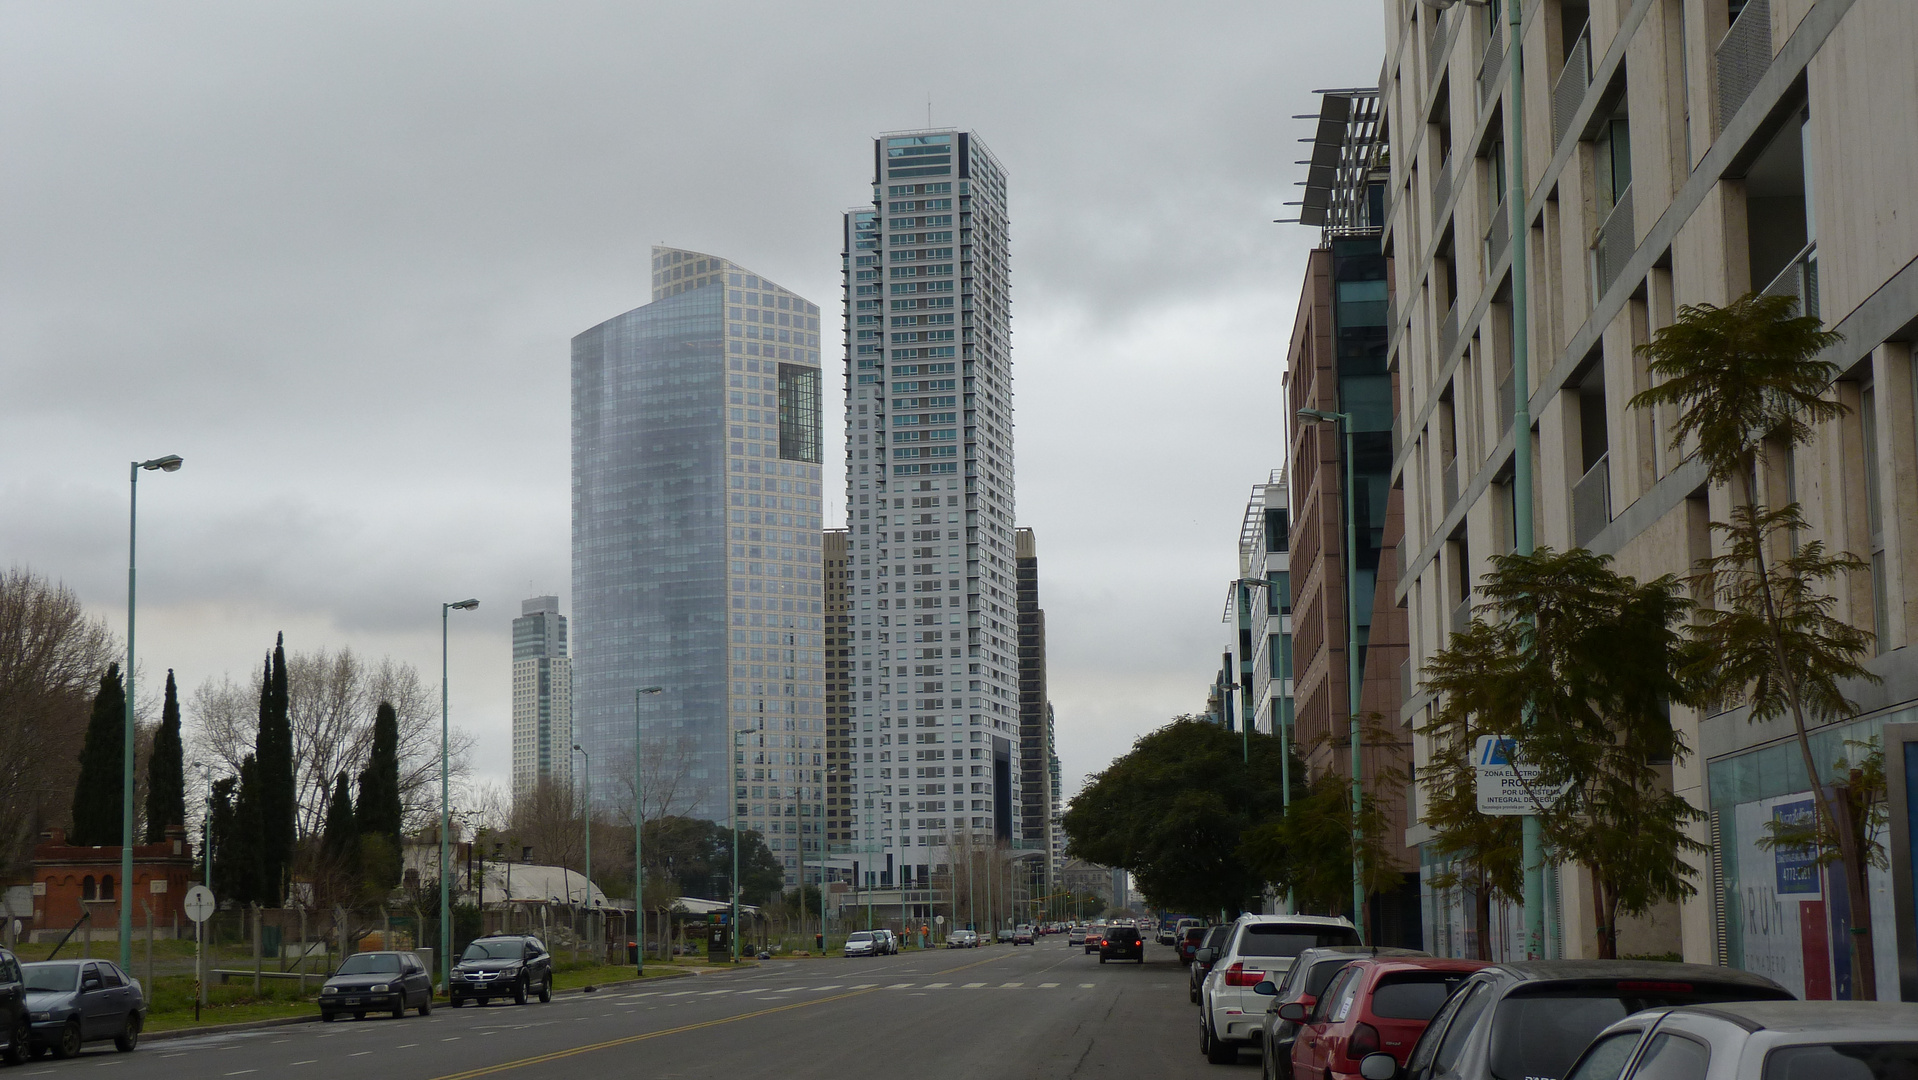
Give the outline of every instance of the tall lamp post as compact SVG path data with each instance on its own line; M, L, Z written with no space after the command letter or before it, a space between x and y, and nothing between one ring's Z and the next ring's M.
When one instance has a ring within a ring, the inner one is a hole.
M634 904L637 929L636 975L642 976L646 945L643 900L643 792L641 696L661 693L664 688L660 686L636 687L634 724L635 746L634 780L635 784L635 891Z
M592 864L591 853L591 792L590 753L576 743L571 750L584 758L582 813L584 836L584 876L583 902L587 910L587 928L588 946L592 947L594 933L592 888L591 875Z
M1352 788L1351 792L1354 924L1362 939L1365 935L1363 841L1361 824L1362 794L1361 726L1360 717L1362 688L1359 661L1356 583L1356 499L1354 479L1352 418L1347 412L1302 408L1297 415L1303 421L1309 423L1338 423L1342 429L1343 437L1345 543L1343 557L1346 600L1348 704Z
M122 970L132 971L132 935L131 914L133 874L135 763L135 623L137 512L137 484L140 471L176 472L183 466L183 458L177 454L130 463L130 510L128 583L127 652L124 676L123 789L123 818L119 904L119 960Z
M451 944L452 940L450 886L447 869L449 862L450 802L449 762L448 623L450 610L470 611L478 608L479 600L470 598L462 601L442 604L442 721L441 766L442 812L439 867L440 889L440 936L441 986L443 992L450 993Z

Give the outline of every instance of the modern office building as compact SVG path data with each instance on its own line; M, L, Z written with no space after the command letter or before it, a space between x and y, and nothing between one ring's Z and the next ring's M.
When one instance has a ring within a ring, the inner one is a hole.
M817 306L743 267L708 254L659 246L653 250L653 301L576 336L572 357L575 739L592 753L596 778L633 762L635 707L648 740L666 740L674 755L690 761L688 814L760 830L795 881L804 853L809 881L818 877L826 747L822 565L820 380ZM596 784L595 801L609 805L621 788ZM649 684L665 690L635 703L634 689Z
M848 848L861 852L882 885L928 886L956 843L971 847L1019 839L1020 690L1012 426L1008 224L1005 171L974 134L942 129L887 134L874 141L871 202L844 217L844 299L847 324L846 441L848 528L847 601L851 683L848 740L858 738L857 805Z
M1289 575L1289 532L1290 514L1284 470L1275 470L1266 483L1254 484L1242 519L1238 548L1239 575L1229 586L1225 620L1234 626L1235 634L1229 650L1236 675L1236 692L1233 696L1234 721L1248 723L1254 732L1291 735L1294 720L1291 583Z
M1911 340L1918 336L1918 226L1910 178L1918 173L1918 141L1909 118L1918 95L1918 12L1904 0L1578 3L1546 0L1523 7L1522 225L1514 236L1508 166L1514 114L1507 10L1387 1L1383 98L1391 170L1382 243L1394 260L1386 365L1397 374L1399 427L1391 477L1403 493L1406 544L1396 593L1408 613L1412 671L1417 671L1467 618L1492 556L1513 550L1518 509L1528 500L1536 544L1596 551L1639 581L1688 572L1732 504L1692 455L1672 450L1673 414L1628 405L1651 382L1639 347L1691 305L1724 305L1752 291L1787 296L1843 338L1824 355L1840 373L1828 392L1848 408L1759 481L1768 502L1800 501L1809 528L1795 539L1854 553L1870 567L1834 592L1832 615L1876 635L1875 685L1848 684L1860 710L1814 730L1814 752L1825 764L1918 715L1918 685L1908 649L1918 638L1918 495ZM1694 827L1697 896L1621 924L1618 949L1760 970L1802 997L1852 995L1843 875L1766 841L1766 826L1812 799L1789 721L1751 724L1744 711L1671 707L1671 723L1693 754L1671 764L1669 785L1708 816ZM1913 759L1888 757L1891 872L1872 870L1878 998L1895 999L1918 951L1907 774ZM1577 866L1548 875L1546 953L1595 955L1591 886ZM1443 867L1426 858L1428 948L1457 955L1475 949L1469 896L1429 884ZM1406 701L1402 720L1421 724L1435 704L1421 692ZM1514 497L1518 454L1533 464L1530 500ZM1514 951L1517 927L1495 928L1495 956ZM1519 428L1514 372L1524 372L1527 427ZM1431 833L1414 824L1407 839L1427 845Z
M856 740L851 730L852 707L850 703L852 672L850 625L847 590L850 563L847 529L825 529L823 542L827 743L825 778L825 841L829 852L847 846L854 821ZM851 882L849 864L836 876Z
M1021 527L1015 533L1020 687L1018 781L1021 847L1046 851L1048 856L1022 862L1031 896L1046 896L1052 868L1050 856L1054 798L1052 769L1056 763L1052 742L1052 712L1047 692L1045 614L1039 603L1039 573L1034 530Z
M515 801L525 797L544 784L570 785L573 740L571 660L568 655L567 618L559 612L558 596L539 596L522 601L522 615L513 621L512 712L513 763L512 788Z

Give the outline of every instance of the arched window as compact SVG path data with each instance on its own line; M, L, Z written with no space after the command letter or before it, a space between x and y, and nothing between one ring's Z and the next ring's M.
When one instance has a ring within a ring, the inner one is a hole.
M97 888L95 880L90 874L82 879L82 899L87 901L97 899Z
M106 875L101 878L100 897L101 900L114 900L114 879L112 875Z

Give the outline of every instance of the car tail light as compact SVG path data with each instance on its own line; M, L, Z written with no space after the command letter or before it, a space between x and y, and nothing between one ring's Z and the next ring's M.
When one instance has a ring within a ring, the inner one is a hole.
M1225 974L1225 982L1227 986L1242 987L1250 987L1255 986L1264 979L1265 973L1259 970L1248 970L1241 961L1231 966Z
M1379 1031L1371 1025L1359 1021L1346 1043L1346 1055L1353 1060L1360 1060L1367 1055L1380 1052L1381 1042Z

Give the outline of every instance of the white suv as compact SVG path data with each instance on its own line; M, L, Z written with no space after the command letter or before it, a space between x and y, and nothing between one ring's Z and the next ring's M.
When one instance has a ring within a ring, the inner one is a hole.
M1300 915L1265 915L1245 914L1234 923L1200 989L1201 1050L1214 1065L1235 1063L1240 1045L1253 1045L1259 1036L1271 998L1256 995L1252 989L1263 979L1279 980L1300 953L1308 948L1364 944L1352 923L1343 917Z

